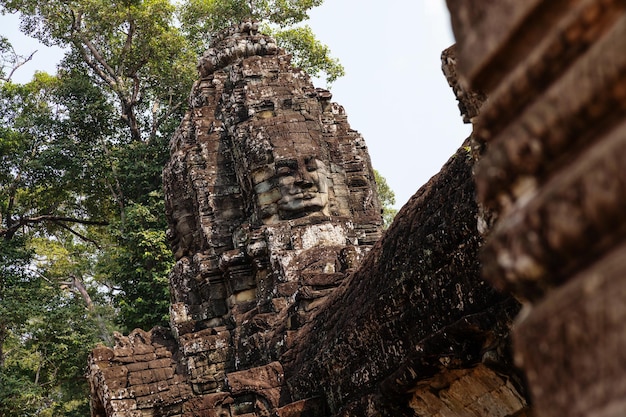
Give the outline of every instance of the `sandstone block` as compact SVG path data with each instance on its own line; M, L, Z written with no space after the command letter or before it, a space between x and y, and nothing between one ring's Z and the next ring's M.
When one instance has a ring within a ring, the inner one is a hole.
M594 415L619 416L626 414L626 403L622 400L626 394L626 305L623 301L626 296L626 246L622 244L586 270L578 274L567 284L552 292L550 296L538 304L520 322L515 332L516 362L526 370L538 417L567 415L573 417Z
M267 365L237 372L231 372L227 374L228 384L230 389L233 394L249 391L255 392L261 390L280 387L284 384L284 372L280 362L273 362Z
M107 368L101 369L100 373L101 372L104 379L109 380L125 380L129 371L126 366L113 366Z
M113 350L107 347L101 346L103 347L98 347L93 350L92 353L92 357L95 362L107 362L113 359L115 355Z
M137 409L137 404L136 400L132 399L128 399L126 400L111 400L110 404L111 409L116 413L122 413L131 411ZM124 415L122 414L118 414L119 416Z
M150 363L152 362L134 362L126 365L126 369L130 372L141 371L150 368Z

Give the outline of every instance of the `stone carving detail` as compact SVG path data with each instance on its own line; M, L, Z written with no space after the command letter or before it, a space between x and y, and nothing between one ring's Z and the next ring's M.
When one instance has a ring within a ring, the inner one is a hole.
M173 293L172 324L177 337L182 338L201 329L237 328L236 332L227 331L238 351L230 358L241 367L270 360L267 352L281 352L268 340L260 340L263 330L274 329L277 323L287 320L290 331L296 329L330 289L339 284L347 271L354 268L367 249L380 235L380 209L369 159L363 139L347 125L344 109L330 101L330 92L313 88L306 75L290 67L289 57L279 51L272 39L256 33L256 24L248 23L229 31L200 59L199 68L202 76L192 91L192 108L171 141L172 157L164 172L166 205L177 263L171 276Z
M89 358L93 417L186 416L278 416L283 417L445 415L465 407L475 415L523 417L526 405L523 386L510 364L507 347L510 324L520 305L515 300L496 292L481 279L477 254L483 238L477 226L484 213L478 210L471 173L476 159L463 147L405 206L388 232L381 239L381 213L372 168L363 138L348 125L344 108L332 102L329 91L314 88L305 74L291 67L289 57L268 37L258 33L255 23L246 22L219 35L199 63L200 78L191 91L190 108L171 140L171 158L163 172L169 232L176 263L171 273L171 332L159 328L117 337L115 348L98 348ZM445 53L444 70L469 121L478 112L483 96L464 91L455 78L453 49Z
M178 400L187 404L189 395L196 406L238 415L253 409L259 416L286 404L280 393L284 383L281 364L276 361L287 348L296 330L313 316L327 295L358 265L370 246L381 237L381 211L369 157L363 138L348 125L344 109L331 101L330 92L314 88L305 73L291 67L289 55L284 54L270 37L257 33L256 24L248 22L225 31L199 61L200 80L194 85L190 100L191 107L171 141L171 159L164 171L167 216L170 222L169 234L177 261L170 276L172 293L171 323L177 346L176 367L185 376L188 387ZM109 388L102 355L93 354L92 369L96 379L101 378L100 392L93 395L108 404L120 404L117 397L107 395ZM115 369L128 369L118 356L120 346L105 354ZM148 383L168 387L173 379L168 373L163 381L153 377ZM106 415L125 415L119 406L108 407ZM130 342L132 352L143 349ZM142 409L141 402L137 397L136 409ZM309 407L304 402L294 407Z
M479 202L498 216L482 254L484 276L496 286L526 300L525 314L520 316L514 332L516 359L527 375L536 416L626 416L626 311L623 300L626 289L626 169L626 106L626 5L619 1L586 0L570 3L534 0L522 2L511 0L496 2L448 0L456 36L460 79L468 89L480 89L490 96L476 121L475 147L485 152L475 170Z
M176 365L177 350L175 341L169 332L163 329L156 328L149 332L135 330L128 336L115 335L115 345L113 349L103 347L95 349L90 356L91 384L92 389L91 398L92 417L115 416L143 416L141 410L152 409L161 404L166 404L168 410L183 411L182 403L193 396L192 390L186 380L186 376Z

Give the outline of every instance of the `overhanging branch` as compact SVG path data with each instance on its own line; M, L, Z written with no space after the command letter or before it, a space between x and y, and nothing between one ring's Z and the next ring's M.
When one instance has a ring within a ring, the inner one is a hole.
M33 225L49 222L57 224L67 229L68 227L62 223L69 223L89 225L104 226L108 225L109 223L105 221L82 219L64 216L48 215L40 215L42 216L20 218L17 222L12 222L10 227L0 230L0 236L9 241L22 226ZM71 230L72 233L76 234L76 231ZM78 234L79 237L84 238L84 237Z
M95 245L97 249L101 249L100 245L94 240L89 238L74 230L70 227L60 222L54 222L54 223L78 237L83 240L87 242L89 242Z

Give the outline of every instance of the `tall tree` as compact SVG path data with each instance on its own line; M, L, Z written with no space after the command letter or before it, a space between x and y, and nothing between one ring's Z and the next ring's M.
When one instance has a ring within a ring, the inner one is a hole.
M60 45L67 51L56 75L37 74L32 82L22 85L11 83L13 72L31 57L19 55L4 37L0 41L0 273L0 415L85 415L86 396L81 377L85 355L97 341L106 341L114 326L122 330L167 323L169 298L166 276L173 260L166 243L160 171L168 155L167 142L185 109L188 91L194 79L197 55L217 30L244 17L262 20L293 53L297 63L313 74L325 74L331 82L344 71L306 27L292 26L307 19L307 11L322 0L204 1L192 0L177 2L166 0L0 0L0 12L20 12L22 30L49 45Z
M103 126L83 121L80 126L76 126L63 92L67 86L63 78L38 73L32 82L22 85L5 82L0 85L0 270L0 415L68 415L84 413L87 407L85 386L82 376L87 350L98 341L106 341L110 330L101 310L104 302L97 308L93 300L97 290L89 260L94 257L98 246L93 237L92 229L106 224L103 207L95 202L104 195L104 187L98 185L101 162L91 153L90 140ZM83 103L89 103L87 91L82 91Z
M159 208L149 194L161 190L160 173L167 155L167 140L182 112L195 72L195 54L188 41L175 25L174 6L167 0L123 1L80 0L65 1L2 1L4 11L21 12L23 30L45 43L63 46L68 52L60 67L59 76L66 81L59 93L68 109L68 121L65 125L68 137L79 136L90 145L92 153L100 157L91 164L98 178L97 188L105 187L106 193L87 193L82 195L100 206L110 227L96 239L102 249L97 256L99 267L98 279L111 289L122 313L138 309L136 304L152 297L158 299L156 303L144 303L135 314L122 314L120 324L125 328L146 327L167 322L167 271L172 261L166 256L156 256L160 262L126 263L138 249L135 237L146 232L144 224L126 221L130 214L143 207L155 213ZM165 246L164 230L167 224L161 211L151 231L160 238L159 250ZM137 283L147 278L152 278L153 293L136 294ZM84 130L91 123L101 123L103 129Z

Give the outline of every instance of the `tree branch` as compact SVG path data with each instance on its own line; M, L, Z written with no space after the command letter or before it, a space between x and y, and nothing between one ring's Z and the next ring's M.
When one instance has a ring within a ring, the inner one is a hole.
M34 55L37 51L38 50L34 50L28 57L24 58L15 54L15 61L14 65L11 69L10 73L5 77L4 76L3 80L9 82L16 71L18 69L25 64L30 61L31 61ZM24 59L20 62L18 58L22 58Z
M122 56L129 56L131 52L132 46L132 42L135 32L135 27L136 29L135 23L133 19L130 19L130 15L128 23L129 25L129 30L126 37L125 43L122 50ZM120 70L122 69L121 67Z
M42 216L21 218L15 223L11 223L12 225L5 229L0 229L0 236L4 237L6 240L10 240L22 226L39 224L45 222L52 222L64 227L68 227L59 223L63 222L90 225L105 226L109 224L107 221L102 221L79 219L71 217L51 215L40 215ZM77 234L74 230L71 232Z
M106 62L92 43L81 36L77 34L77 38L81 41L75 40L75 45L80 52L80 53L87 64L101 79L117 93L119 94L118 80L116 78L115 72ZM105 70L98 66L99 63ZM93 57L89 55L90 52L93 56Z
M62 223L55 221L54 222L54 223L73 234L85 241L94 244L97 249L101 249L101 247L96 241L85 236L74 230L68 226Z
M94 304L86 288L82 281L74 275L70 274L71 283L69 283L81 296L86 306L89 311L94 312L95 308Z
M73 13L72 32L72 40L75 45L85 60L86 63L110 86L115 90L117 85L117 80L116 73L113 68L110 67L100 52L96 47L81 31L82 15L79 13L76 17ZM102 68L98 67L96 62L102 66Z
M80 30L80 15L73 25L73 42L79 51L87 65L115 92L120 100L122 111L122 119L129 127L131 131L131 136L134 141L141 141L141 135L134 109L138 101L139 87L138 78L136 73L130 76L134 78L133 86L133 90L129 98L125 88L125 84L123 79L119 77L118 71L112 68L98 49ZM129 47L134 31L134 25L131 21L131 27L123 50L125 50Z
M83 219L79 219L71 217L51 215L43 215L35 217L20 219L26 224L32 224L39 223L44 221L67 222L83 224L90 225L97 225L104 226L110 224L105 221L89 220Z

